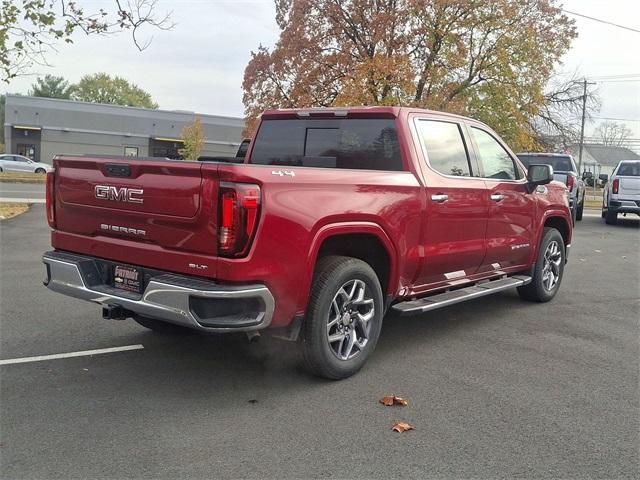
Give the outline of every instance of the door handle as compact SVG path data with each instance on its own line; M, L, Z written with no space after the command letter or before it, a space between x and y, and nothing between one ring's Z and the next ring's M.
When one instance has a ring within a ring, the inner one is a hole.
M499 202L503 200L504 199L504 195L500 194L491 194L490 199L495 202Z
M433 194L435 195L431 195L431 200L437 203L443 203L447 201L448 199L448 195L446 194Z

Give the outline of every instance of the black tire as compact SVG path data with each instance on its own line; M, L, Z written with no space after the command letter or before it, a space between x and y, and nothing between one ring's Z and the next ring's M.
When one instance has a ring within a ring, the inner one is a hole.
M334 380L346 378L358 372L375 348L381 330L383 315L383 296L379 280L375 272L367 263L355 258L339 256L329 256L320 259L316 267L310 299L302 330L301 345L305 367L313 374ZM353 338L361 343L365 337L362 323L355 320L356 311L349 318L349 310L356 304L345 299L334 302L343 286L349 288L353 284L358 285L367 301L367 306L363 304L353 308L358 310L366 308L359 312L366 317L370 312L373 316L367 321L368 337L362 348L355 346L358 350L349 356L353 349L353 341L343 349L343 341L349 342ZM336 330L334 335L344 335L343 340L330 343L329 335L333 328L340 327L340 333ZM329 314L335 312L337 306L340 313L336 313L337 326L329 328ZM341 351L345 352L345 359L338 358ZM365 311L370 308L374 310Z
M566 256L566 250L563 238L559 231L554 228L546 227L543 232L536 263L533 272L533 277L531 283L518 288L518 292L521 298L531 301L538 302L547 302L554 298L560 286L562 280ZM557 272L558 277L556 282L552 288L548 288L545 284L545 271L546 267L545 258L548 248L552 242L556 242L560 252L559 265L557 265Z
M37 168L35 171L36 174L45 174L46 172L46 170L42 168Z
M584 199L578 206L576 214L576 221L581 221L583 217L584 205Z
M194 331L186 327L184 327L167 322L138 315L133 317L133 320L142 326L160 334L173 335L181 335L194 333Z
M617 212L613 210L609 209L606 212L605 219L605 223L611 225L615 225L617 222Z

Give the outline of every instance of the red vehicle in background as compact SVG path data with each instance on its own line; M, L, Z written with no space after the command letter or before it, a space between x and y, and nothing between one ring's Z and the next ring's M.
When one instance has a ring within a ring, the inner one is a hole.
M220 162L60 156L54 159L55 172L47 177L47 212L54 250L43 254L47 272L45 283L51 290L102 305L104 318L130 318L155 331L168 332L189 328L205 332L266 331L301 343L306 365L312 372L332 379L348 377L360 369L374 349L388 308L403 314L419 313L516 287L524 299L542 302L553 299L560 285L572 237L572 222L565 186L553 180L552 166L530 164L527 171L499 137L484 124L459 116L410 108L362 107L358 108L279 110L265 112L242 164Z

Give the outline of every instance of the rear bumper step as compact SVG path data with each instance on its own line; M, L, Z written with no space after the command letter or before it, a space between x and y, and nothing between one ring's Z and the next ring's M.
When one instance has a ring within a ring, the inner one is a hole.
M393 310L403 315L422 313L491 294L501 291L525 285L531 282L531 277L524 275L515 275L513 276L476 284L472 286L445 292L414 300L399 303L392 306Z
M195 278L159 272L150 277L142 294L138 294L117 289L103 282L98 265L99 259L57 251L44 253L43 258L47 271L44 283L50 290L100 305L109 312L117 311L149 317L203 331L215 332L252 331L266 328L271 322L275 304L273 297L268 288L262 284L237 286L229 286ZM110 315L108 318L121 318L124 313Z

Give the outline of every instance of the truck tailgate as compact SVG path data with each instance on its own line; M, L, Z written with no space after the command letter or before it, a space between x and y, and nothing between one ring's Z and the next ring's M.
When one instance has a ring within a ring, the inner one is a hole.
M218 178L217 168L209 168L203 173L201 163L180 161L128 159L116 160L99 158L58 157L54 160L55 174L55 229L53 233L54 246L62 250L66 249L117 261L186 273L210 276L215 274L213 258L216 254ZM206 272L193 270L189 263L207 267Z
M637 196L640 196L640 177L632 177L630 176L626 177L618 177L620 182L619 193L620 197L628 197L633 199Z

